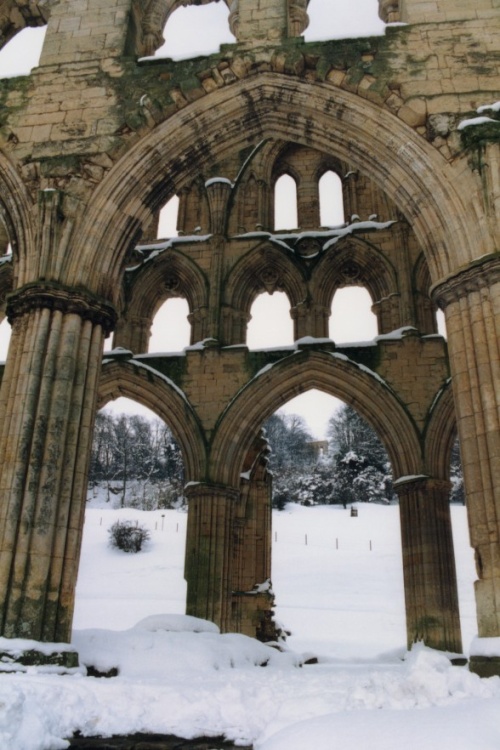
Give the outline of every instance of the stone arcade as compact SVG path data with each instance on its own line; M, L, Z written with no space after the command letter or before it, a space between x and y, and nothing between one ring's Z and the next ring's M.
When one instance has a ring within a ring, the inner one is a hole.
M0 0L0 38L4 43L25 26L48 24L40 65L27 77L0 81L0 241L7 255L0 266L1 311L12 323L12 339L1 385L0 490L0 634L52 642L69 641L85 504L87 467L96 409L121 394L138 400L169 422L182 448L188 485L189 513L185 570L188 586L187 613L215 620L221 628L265 636L271 603L268 593L248 593L270 576L270 483L261 423L287 400L313 387L350 402L376 428L390 455L400 501L408 642L423 639L434 648L462 651L448 499L450 453L456 430L460 438L472 544L476 551L478 633L483 638L500 638L500 247L500 117L490 109L490 121L459 130L460 122L500 99L500 0L379 0L381 18L394 23L383 37L304 44L308 0L226 0L235 41L211 56L183 62L138 59L158 49L167 18L181 5L198 5L211 0ZM337 288L352 284L364 286L371 295L381 337L372 346L338 348L327 338L331 301ZM296 350L249 352L245 344L250 307L259 292L286 291L295 330ZM146 356L151 321L162 302L174 295L189 301L193 345L181 356ZM341 177L347 225L340 231L320 227L318 181L329 170ZM286 173L297 183L299 229L276 233L273 226L274 185ZM179 238L157 242L158 211L174 194L179 197ZM475 659L473 669L500 674L500 659ZM449 345L436 333L436 307L444 309ZM115 353L103 359L103 338L113 330Z

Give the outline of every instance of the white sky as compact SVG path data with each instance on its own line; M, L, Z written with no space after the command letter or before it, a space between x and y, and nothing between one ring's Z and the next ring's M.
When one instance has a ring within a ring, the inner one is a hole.
M220 44L235 42L227 24L228 8L223 2L216 2L205 6L180 8L171 17L164 32L166 43L156 56L171 57L175 59L187 58L216 51ZM322 39L363 36L384 33L384 25L378 17L378 0L311 0L309 7L310 24L304 35L307 41ZM370 340L377 332L373 315L368 311L369 299L363 289L354 289L354 295L346 296L344 290L336 298L332 318L331 335L337 343L348 341ZM272 297L262 298L252 311L252 320L248 343L251 348L265 348L292 343L291 324L286 301L277 294ZM0 53L0 77L27 74L38 62L46 29L27 29L12 40ZM169 302L169 309L176 309L174 326L160 317L155 321L150 350L155 351L181 351L189 337L189 327L181 300ZM286 405L284 411L302 413L316 437L323 437L328 419L339 403L331 397L316 391L310 391ZM0 358L5 358L8 345L8 324L4 323L0 328ZM160 236L173 236L172 226L168 225L160 232ZM115 408L124 408L124 399L119 399Z

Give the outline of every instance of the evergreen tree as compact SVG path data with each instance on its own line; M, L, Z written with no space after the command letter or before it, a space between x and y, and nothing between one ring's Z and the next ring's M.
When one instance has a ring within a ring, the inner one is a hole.
M333 502L341 503L346 507L354 502L390 502L392 495L392 478L389 459L382 443L375 432L351 406L343 405L330 419L328 432L331 439L332 451L332 470L334 478Z

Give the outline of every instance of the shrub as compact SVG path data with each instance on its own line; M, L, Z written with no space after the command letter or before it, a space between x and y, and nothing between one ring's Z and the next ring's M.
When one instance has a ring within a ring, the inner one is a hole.
M136 523L126 520L118 520L108 530L111 546L119 549L125 552L132 553L140 552L143 546L150 538L150 532L144 527L140 526Z

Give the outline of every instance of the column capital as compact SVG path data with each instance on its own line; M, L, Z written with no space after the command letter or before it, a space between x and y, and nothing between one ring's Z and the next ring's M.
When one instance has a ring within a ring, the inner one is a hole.
M496 252L477 260L437 283L431 289L431 296L433 300L440 308L444 309L450 304L455 302L473 292L500 282L500 252Z
M415 492L424 490L449 495L452 485L450 481L429 476L425 474L398 478L393 484L393 488L397 495L401 499Z
M238 501L240 497L240 490L226 485L208 482L189 482L184 489L184 494L188 500L202 497L208 500L223 497L229 500Z
M7 317L10 323L15 319L33 310L45 308L51 310L56 310L66 314L76 314L85 320L90 320L95 324L100 324L106 335L113 331L117 320L117 312L109 302L95 296L91 292L69 288L57 283L44 281L43 283L26 285L8 295L7 300Z

